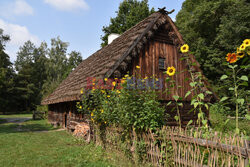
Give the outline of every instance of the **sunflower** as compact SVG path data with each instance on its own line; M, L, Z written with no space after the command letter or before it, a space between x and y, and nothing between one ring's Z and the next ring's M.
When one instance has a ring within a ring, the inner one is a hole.
M248 46L245 51L249 56L250 54L250 46Z
M190 52L189 51L189 46L186 44L184 44L181 48L181 52L184 53Z
M243 44L247 45L245 46L250 46L250 39L245 39L243 42Z
M168 66L167 71L166 73L170 76L173 76L174 75L176 70L175 67L171 66L173 67L169 67Z
M235 63L237 60L237 55L234 53L230 54L232 53L228 53L226 59L229 63Z
M238 49L237 47L237 58L243 58L245 56L244 52L240 51L239 47Z
M243 43L240 47L240 51L244 51L246 47L247 46Z
M244 52L238 52L237 54L237 58L243 58L245 56Z

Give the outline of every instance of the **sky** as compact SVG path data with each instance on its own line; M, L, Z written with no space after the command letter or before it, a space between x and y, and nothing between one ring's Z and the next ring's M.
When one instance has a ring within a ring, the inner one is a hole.
M10 57L11 62L16 61L16 54L21 46L28 40L32 41L37 46L39 46L41 42L45 41L50 45L50 40L59 36L62 41L69 42L68 52L74 51L79 51L84 59L100 49L101 40L100 38L103 34L102 27L109 25L111 16L115 18L119 5L123 0L0 0L0 28L4 30L4 34L8 34L12 40L6 44L6 52ZM184 0L149 0L149 6L150 8L154 7L156 9L164 7L169 11L175 8L175 12L169 16L174 20L176 15L180 9Z

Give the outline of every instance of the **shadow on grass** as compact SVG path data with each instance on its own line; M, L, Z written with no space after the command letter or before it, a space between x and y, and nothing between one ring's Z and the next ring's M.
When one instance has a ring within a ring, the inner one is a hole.
M29 132L46 131L55 130L55 129L52 125L48 124L46 120L31 120L24 122L20 124L12 123L10 123L0 124L0 134L3 133L16 133Z
M8 121L5 119L0 119L0 124L6 123Z

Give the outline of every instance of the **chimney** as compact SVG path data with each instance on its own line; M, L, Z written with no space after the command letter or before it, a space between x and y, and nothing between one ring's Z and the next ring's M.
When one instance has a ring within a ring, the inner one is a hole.
M112 41L120 36L119 34L111 33L108 37L108 44L112 43Z

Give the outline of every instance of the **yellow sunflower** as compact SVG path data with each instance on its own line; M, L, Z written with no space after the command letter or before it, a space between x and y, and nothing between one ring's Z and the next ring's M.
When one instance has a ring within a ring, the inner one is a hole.
M245 56L244 52L240 51L239 47L238 49L237 47L237 58L243 58Z
M226 59L229 63L235 63L237 60L237 55L234 53L228 53Z
M175 67L171 66L173 67L168 67L167 69L167 73L169 76L173 76L174 75L176 70Z
M243 42L243 44L247 45L245 46L250 46L250 39L245 39Z
M249 56L250 54L250 46L248 46L245 50L245 51Z
M240 51L244 51L246 47L247 46L243 43L240 47Z
M189 51L189 46L186 44L184 44L181 48L181 52L184 53L190 52Z

